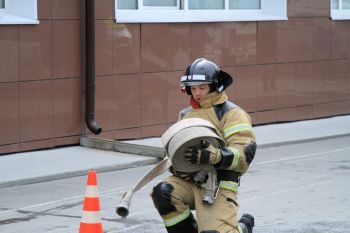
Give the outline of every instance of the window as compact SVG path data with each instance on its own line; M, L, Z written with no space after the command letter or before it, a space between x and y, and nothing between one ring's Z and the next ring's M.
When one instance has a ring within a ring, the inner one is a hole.
M236 0L230 0L229 5L230 3L229 8L232 9L261 9L261 4L260 6L261 1L259 0L252 1Z
M179 9L180 4L180 0L141 0L143 1L135 0L118 0L116 1L118 9L136 9L140 10L145 9L163 9L161 10L168 9Z
M331 0L331 18L334 20L339 20L350 19L350 0Z
M287 0L202 0L115 0L115 9L116 21L123 23L134 23L147 22L151 23L172 22L208 22L231 21L251 21L274 20L287 20Z
M38 24L39 22L37 18L37 0L0 0L0 24Z

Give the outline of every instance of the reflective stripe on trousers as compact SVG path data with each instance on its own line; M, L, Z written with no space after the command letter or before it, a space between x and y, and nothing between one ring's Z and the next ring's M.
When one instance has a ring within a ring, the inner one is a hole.
M175 225L190 216L191 212L190 209L185 210L183 213L182 213L171 218L165 219L163 219L165 226L168 227Z

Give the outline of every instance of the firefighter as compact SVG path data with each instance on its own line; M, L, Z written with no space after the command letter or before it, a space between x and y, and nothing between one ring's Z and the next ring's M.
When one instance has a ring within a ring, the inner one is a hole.
M151 194L154 204L163 220L168 233L251 233L254 225L254 218L249 214L244 214L238 222L237 218L238 206L237 195L240 178L247 170L255 155L257 146L252 128L250 116L238 106L229 101L224 91L233 81L232 77L227 73L219 69L216 64L203 58L198 58L186 70L185 74L181 79L181 85L183 89L190 97L190 106L179 113L179 120L189 118L200 118L210 121L217 129L220 135L226 141L226 147L221 149L216 148L204 142L200 148L187 148L184 153L186 160L193 164L212 164L216 169L219 186L217 196L213 204L203 203L202 198L203 190L193 179L194 175L178 171L171 167L170 171L173 175L169 177L154 187ZM196 219L192 214L191 210L196 210Z

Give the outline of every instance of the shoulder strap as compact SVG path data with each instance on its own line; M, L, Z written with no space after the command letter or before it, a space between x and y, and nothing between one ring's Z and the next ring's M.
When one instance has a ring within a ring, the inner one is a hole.
M218 105L214 105L214 110L218 119L219 119L220 122L221 120L226 113L230 110L235 108L239 108L239 106L238 106L232 102L228 101L226 101L223 103Z
M184 119L183 118L188 112L191 112L189 111L193 108L192 107L188 107L180 111L180 119Z

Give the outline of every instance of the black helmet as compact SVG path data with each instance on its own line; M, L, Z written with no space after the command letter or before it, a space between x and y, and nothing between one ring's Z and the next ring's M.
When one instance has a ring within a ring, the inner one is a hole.
M181 77L181 86L185 87L188 95L191 95L191 89L190 87L194 85L209 84L213 90L220 92L224 91L233 81L233 78L227 73L219 69L216 64L204 58L199 58L194 61L186 70L185 75Z

